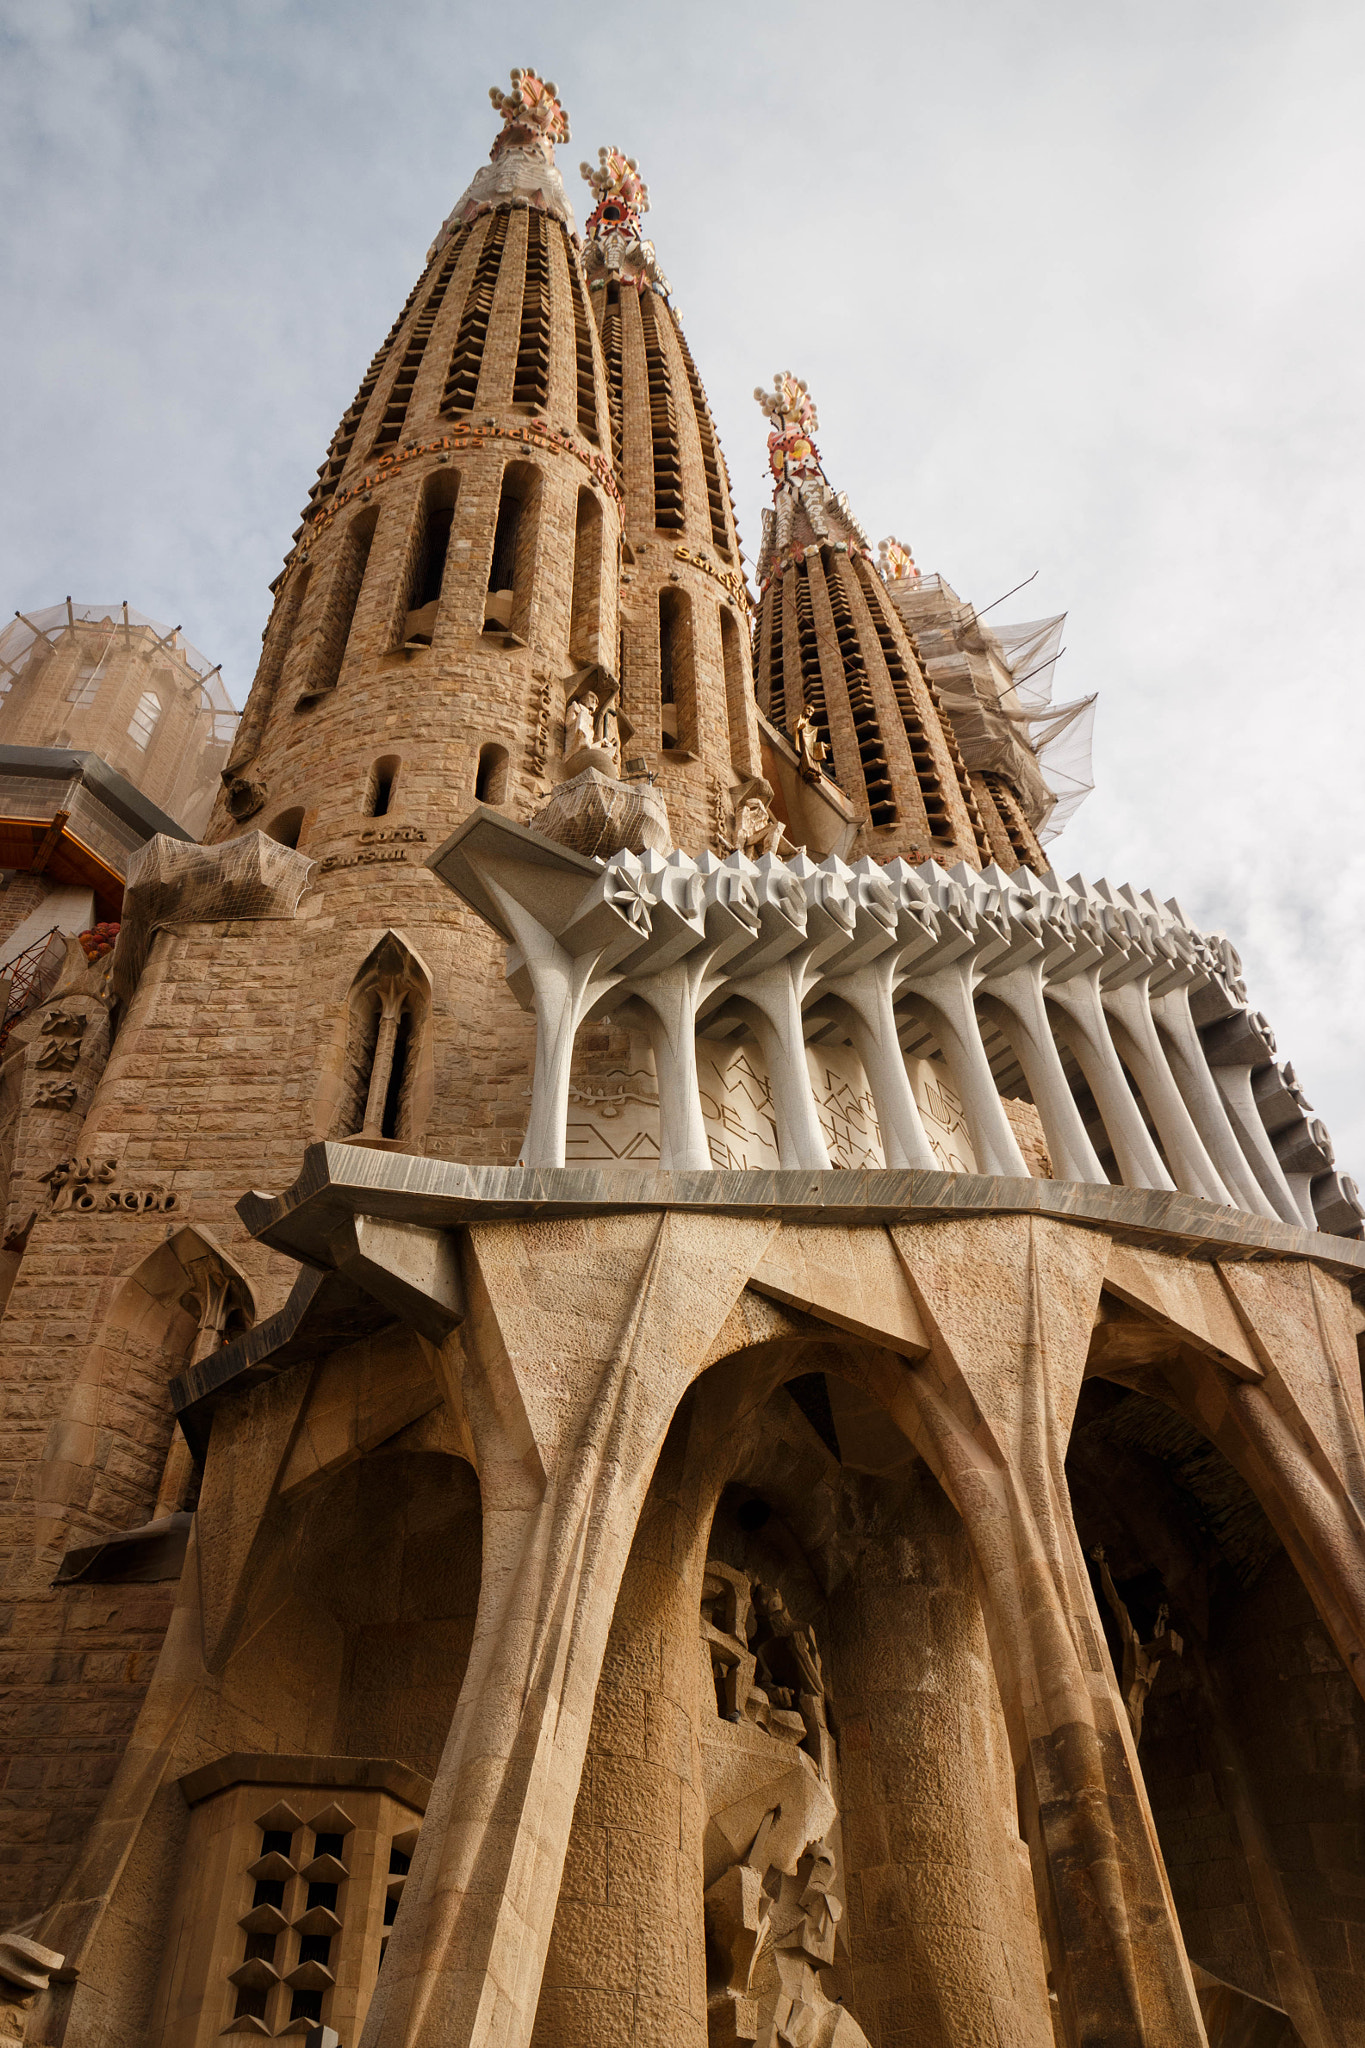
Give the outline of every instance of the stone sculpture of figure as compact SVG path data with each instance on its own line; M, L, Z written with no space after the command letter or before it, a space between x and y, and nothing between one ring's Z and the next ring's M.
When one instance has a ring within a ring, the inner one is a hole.
M803 778L811 782L818 782L824 772L822 766L828 751L818 732L809 706L804 706L793 730Z
M602 707L598 717L597 745L608 753L611 759L613 776L620 779L622 758L618 711L614 700L608 700Z
M765 802L759 796L749 796L740 806L736 822L736 831L739 848L748 858L757 860L763 852L776 849L769 845L780 831Z
M567 759L584 747L592 747L596 741L595 720L598 707L598 698L593 692L586 692L583 696L571 702L566 708L564 754Z
M1093 1559L1099 1565L1102 1586L1107 1602L1119 1625L1123 1643L1123 1662L1120 1689L1135 1742L1140 1741L1146 1699L1154 1683L1163 1656L1183 1656L1183 1639L1168 1626L1168 1607L1163 1603L1159 1608L1153 1637L1147 1644L1142 1643L1126 1606L1119 1596L1108 1567L1103 1546L1097 1546L1092 1552Z

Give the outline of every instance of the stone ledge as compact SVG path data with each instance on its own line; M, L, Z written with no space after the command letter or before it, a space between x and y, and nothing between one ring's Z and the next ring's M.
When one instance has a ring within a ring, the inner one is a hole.
M1297 1228L1182 1194L1100 1185L896 1169L873 1171L646 1171L593 1167L534 1168L471 1166L419 1156L320 1143L307 1148L298 1181L277 1197L253 1191L238 1202L238 1212L251 1235L306 1264L330 1268L329 1240L348 1217L363 1214L437 1228L455 1228L467 1222L579 1216L661 1210L772 1217L789 1223L878 1224L932 1221L975 1215L1033 1214L1107 1232L1117 1239L1200 1259L1308 1259L1365 1289L1365 1242Z
M337 1756L231 1753L182 1775L177 1781L187 1804L191 1807L221 1791L243 1783L298 1786L313 1785L331 1791L348 1787L384 1791L420 1812L425 1814L432 1782L410 1766L393 1759Z

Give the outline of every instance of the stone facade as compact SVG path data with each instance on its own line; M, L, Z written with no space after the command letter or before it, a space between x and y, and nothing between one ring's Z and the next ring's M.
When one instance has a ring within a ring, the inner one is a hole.
M0 2035L49 2048L201 2048L220 2037L306 2035L317 2048L583 2048L1265 2043L1365 2048L1365 1423L1357 1346L1365 1272L1360 1200L1244 987L1235 953L1149 894L1057 879L1040 848L1049 797L1023 721L985 735L975 712L1010 669L986 628L869 544L819 464L809 394L790 376L762 394L776 494L751 597L714 423L654 247L638 165L603 148L581 237L554 160L569 127L552 84L514 72L496 138L336 432L277 585L258 672L202 840L146 833L124 862L117 947L71 940L15 1012L0 1064L5 1613Z

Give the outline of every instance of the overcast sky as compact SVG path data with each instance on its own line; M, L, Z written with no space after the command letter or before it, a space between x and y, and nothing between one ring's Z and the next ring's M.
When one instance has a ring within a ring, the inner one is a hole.
M715 410L752 556L764 499L764 424L749 394L781 367L805 375L820 406L822 460L874 539L893 531L981 607L1036 569L1040 573L998 619L1069 611L1058 695L1100 691L1095 792L1054 850L1059 868L1176 895L1197 923L1225 929L1346 1170L1365 1181L1365 1089L1358 1052L1364 984L1360 591L1365 549L1364 9L1357 0L863 4L471 5L465 0L0 0L0 347L6 396L1 610L119 598L188 633L244 701L277 570L334 426L418 272L434 229L487 153L496 125L486 94L518 62L557 80L574 130L559 159L583 220L577 163L606 141L638 157L652 192L651 229Z

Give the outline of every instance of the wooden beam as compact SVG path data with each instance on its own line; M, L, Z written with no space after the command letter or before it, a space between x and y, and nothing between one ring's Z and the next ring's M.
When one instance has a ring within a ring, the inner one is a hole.
M51 855L61 840L63 831L69 820L70 812L58 808L34 851L29 871L36 874L44 871Z

